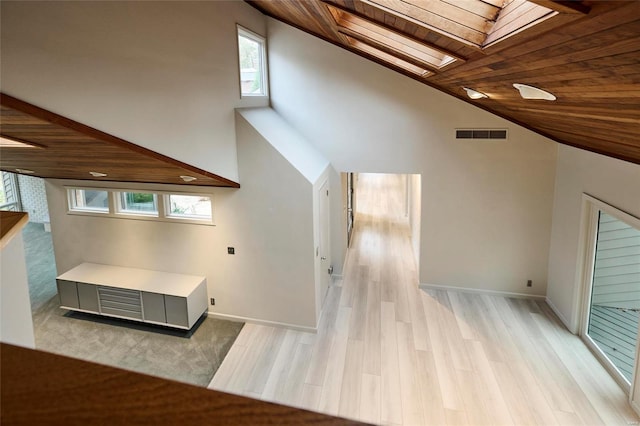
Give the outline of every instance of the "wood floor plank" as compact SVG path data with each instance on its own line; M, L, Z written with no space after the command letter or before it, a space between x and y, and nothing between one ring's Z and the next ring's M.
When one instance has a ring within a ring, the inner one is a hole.
M364 353L364 341L349 338L348 340L344 371L341 388L338 415L343 417L358 419L360 412L360 399L362 380L362 368Z
M418 367L417 356L412 333L411 324L405 323L400 321L396 323L398 346L398 354L400 369L400 376L402 403L402 415L404 424L414 424L419 425L425 423L423 412L422 401L420 395L420 382L418 374Z
M288 330L281 328L274 328L274 329L265 343L257 358L244 391L251 393L262 394L281 347L282 343Z
M322 389L321 386L312 385L305 383L303 387L302 395L300 405L301 408L313 411L318 411Z
M348 326L352 308L340 306L336 323L336 333L334 334L329 353L327 365L323 382L319 408L321 412L333 415L337 415L339 410L340 400L348 340Z
M395 313L395 305L390 302L382 302L381 307L381 334L382 346L384 349L381 353L381 382L382 386L381 393L382 397L381 420L384 423L397 424L402 424L402 404L400 386L400 377L398 347Z
M624 396L623 392L600 364L588 361L593 359L586 346L581 350L580 346L584 344L575 336L565 336L562 340L560 335L547 317L541 314L532 314L533 318L563 364L568 369L572 379L585 395L604 424L627 424L634 421L632 412L628 409L626 404L616 407L616 400L620 401ZM566 344L574 338L578 341Z
M367 296L367 304L365 316L366 322L364 340L364 349L363 372L366 373L380 376L381 348L382 348L381 337L381 296L380 283L377 281L370 281Z
M368 423L377 424L381 423L381 377L377 375L362 373L361 393L359 410L360 414L358 419Z
M208 388L216 390L229 391L229 384L234 375L239 364L241 364L246 350L246 346L233 344L228 352L209 385Z
M491 365L484 350L482 343L476 340L465 341L473 368L479 377L479 382L484 390L480 395L485 407L490 413L490 418L492 423L498 425L509 425L514 423L508 408L504 396Z
M285 384L282 394L282 401L286 401L287 403L296 407L301 407L302 403L302 395L305 383L304 381L311 356L312 350L311 346L303 344L297 344L294 356L292 360Z
M442 425L447 423L441 395L434 357L432 352L417 350L416 353L418 377L420 382L420 395L422 402L425 424L434 425Z
M336 415L340 414L377 424L406 425L443 425L507 424L522 425L637 424L640 420L632 410L625 395L580 340L566 329L544 302L449 291L418 289L407 220L402 209L402 177L362 174L359 185L365 187L344 271L344 276L330 287L316 335L247 323L209 385L213 388L267 399L279 397L280 402ZM261 393L255 392L266 377Z
M292 330L287 330L284 338L281 344L276 358L262 393L262 398L270 401L285 402L282 395L284 390L290 368L290 364L295 355L295 351L298 344L301 340L302 333Z

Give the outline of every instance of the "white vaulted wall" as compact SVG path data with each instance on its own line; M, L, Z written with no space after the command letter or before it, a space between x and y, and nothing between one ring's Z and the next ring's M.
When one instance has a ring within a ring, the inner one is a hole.
M266 21L264 16L243 1L197 2L173 1L134 2L130 1L88 2L1 2L0 48L2 52L0 88L2 92L145 147L235 181L238 177L235 141L234 108L267 104L267 99L240 99L236 23L260 34L266 34Z
M268 24L272 107L287 121L301 133L327 157L338 172L366 172L421 174L420 282L428 284L539 295L545 295L546 288L557 144L545 138L475 107L270 18ZM509 128L509 141L455 141L455 128ZM339 210L332 219L334 223L343 219ZM526 288L527 279L533 280L533 287Z
M640 219L640 165L630 163L567 146L561 145L559 149L558 161L549 266L549 284L547 299L572 332L577 332L580 312L580 292L582 283L578 281L578 271L583 261L579 252L581 225L582 194L585 193Z

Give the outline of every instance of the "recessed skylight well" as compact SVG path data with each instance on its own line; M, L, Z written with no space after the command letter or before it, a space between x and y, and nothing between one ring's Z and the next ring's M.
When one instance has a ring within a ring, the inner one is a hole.
M432 74L427 69L420 67L378 49L352 37L347 37L348 40L351 46L365 53L369 54L390 64L396 66L421 77L426 77Z
M367 53L373 54L377 57L386 61L390 56L405 63L409 63L418 68L435 71L454 63L458 58L446 51L437 49L417 40L357 15L327 4L328 9L333 17L339 32L343 34L353 47L359 48L363 45L369 46ZM385 54L374 54L371 49L381 52ZM411 71L416 74L422 75L424 72Z

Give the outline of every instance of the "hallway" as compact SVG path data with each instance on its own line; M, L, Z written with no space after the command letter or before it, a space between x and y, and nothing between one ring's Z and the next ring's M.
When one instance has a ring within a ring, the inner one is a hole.
M439 424L542 424L626 424L638 421L626 400L626 396L577 337L569 334L543 302L460 292L419 289L404 205L403 179L399 176L361 174L358 186L358 209L352 245L348 252L343 278L330 287L317 334L247 323L208 387L215 389L373 423L405 425Z

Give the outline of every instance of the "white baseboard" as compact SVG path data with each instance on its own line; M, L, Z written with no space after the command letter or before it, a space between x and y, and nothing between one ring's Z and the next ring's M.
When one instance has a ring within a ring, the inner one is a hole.
M578 334L578 330L574 329L566 318L561 312L553 303L548 297L547 298L546 296L545 301L550 308L554 312L569 331L574 334Z
M537 300L545 300L547 296L541 295L534 295L522 293L510 292L494 290L469 288L461 287L438 285L424 283L420 283L419 286L421 289L430 290L439 290L463 292L479 294L495 295L500 296L516 298L521 298Z
M311 333L316 334L317 332L317 327L308 327L285 323L258 319L233 315L217 313L208 311L208 315L209 317L221 319L226 320L256 324L282 328L286 328L298 331Z

